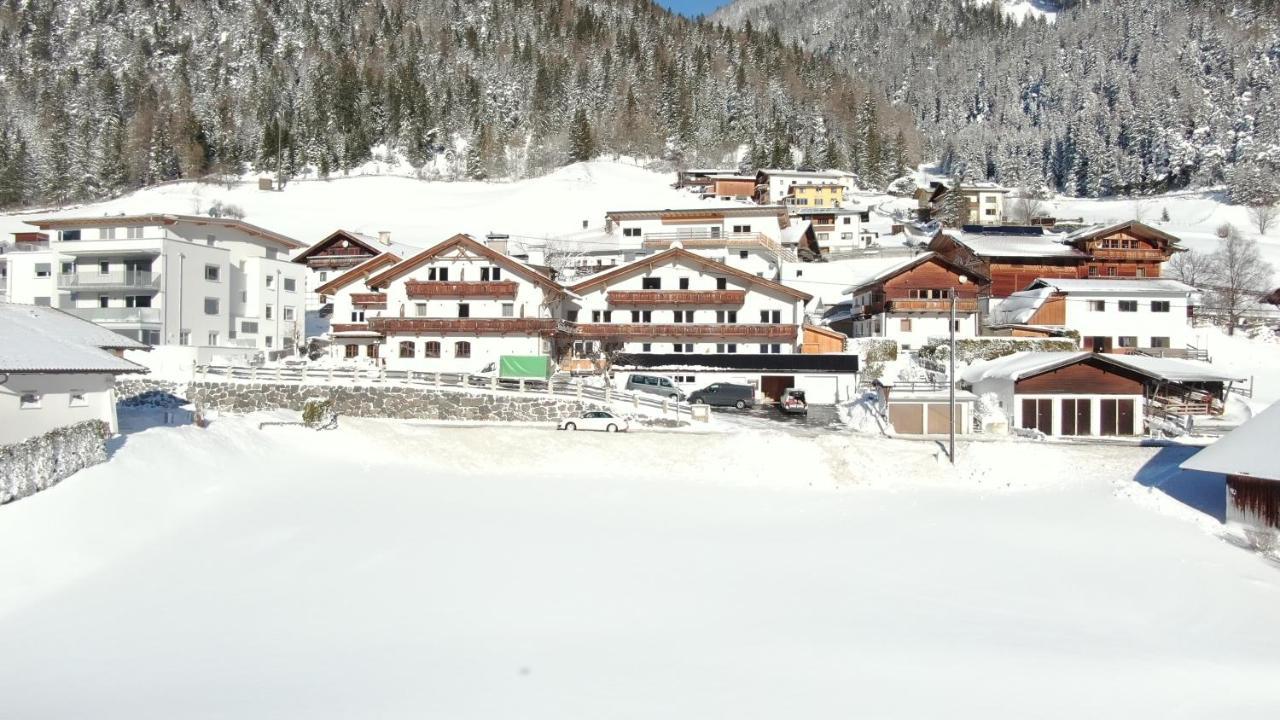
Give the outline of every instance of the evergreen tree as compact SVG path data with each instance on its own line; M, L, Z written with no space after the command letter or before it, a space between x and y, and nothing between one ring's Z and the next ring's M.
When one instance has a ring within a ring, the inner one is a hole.
M571 131L571 142L569 158L571 162L581 162L593 159L597 153L594 136L585 109L579 107L574 116Z

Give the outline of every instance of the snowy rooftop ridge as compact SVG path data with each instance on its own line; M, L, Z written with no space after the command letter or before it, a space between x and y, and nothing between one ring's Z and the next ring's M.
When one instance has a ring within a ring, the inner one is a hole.
M143 367L119 357L84 340L94 334L88 330L76 330L72 322L45 321L53 315L46 312L32 312L33 306L0 304L0 373L62 373L69 372L120 373L141 373L147 371ZM71 321L88 325L93 323L66 315Z
M961 244L971 249L975 255L986 257L1085 257L1085 254L1047 234L1016 234L993 232L978 232L946 230L947 234Z
M1277 402L1210 446L1183 462L1180 467L1184 469L1243 476L1280 481L1280 456L1275 453L1275 444L1280 435L1280 402Z
M969 385L988 380L1017 381L1055 368L1072 364L1090 357L1095 357L1109 364L1129 369L1150 377L1173 382L1230 382L1244 379L1237 373L1222 371L1207 363L1187 360L1083 351L1022 351L990 360L975 363L960 373L960 379Z
M1070 279L1038 278L1027 290L1049 288L1066 293L1079 292L1138 294L1180 294L1196 292L1197 289L1171 278L1076 278Z
M145 350L150 349L147 345L58 309L50 307L13 303L0 303L0 322L16 324L62 340L102 349L119 350L130 349Z

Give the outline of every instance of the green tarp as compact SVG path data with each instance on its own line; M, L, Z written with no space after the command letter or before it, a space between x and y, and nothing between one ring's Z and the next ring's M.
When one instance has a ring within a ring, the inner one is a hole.
M551 374L551 367L550 358L546 356L523 356L505 355L500 357L499 376L505 378L548 379Z

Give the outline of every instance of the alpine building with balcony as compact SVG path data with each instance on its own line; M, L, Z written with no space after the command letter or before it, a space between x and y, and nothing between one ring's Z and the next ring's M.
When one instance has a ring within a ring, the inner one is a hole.
M890 267L845 290L844 294L851 297L847 318L832 322L832 326L854 338L874 337L892 339L905 349L918 348L934 337L950 337L953 300L955 310L954 329L957 337L976 337L979 333L978 295L988 282L986 277L951 262L934 252L926 252L906 262Z

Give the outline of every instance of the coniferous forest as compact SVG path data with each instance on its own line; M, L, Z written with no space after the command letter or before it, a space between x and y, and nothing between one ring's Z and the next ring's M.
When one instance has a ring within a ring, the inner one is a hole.
M725 163L739 147L747 147L746 166L832 166L856 171L867 186L881 186L921 159L938 159L956 176L1091 195L1159 190L1223 182L1239 167L1280 167L1280 37L1272 1L1077 0L1052 23L1008 21L995 4L956 0L740 0L707 22L670 14L648 0L0 0L0 208L81 201L167 180L262 169L335 175L370 160L376 147L395 151L428 176L481 179L530 176L600 153L625 153L684 165Z

